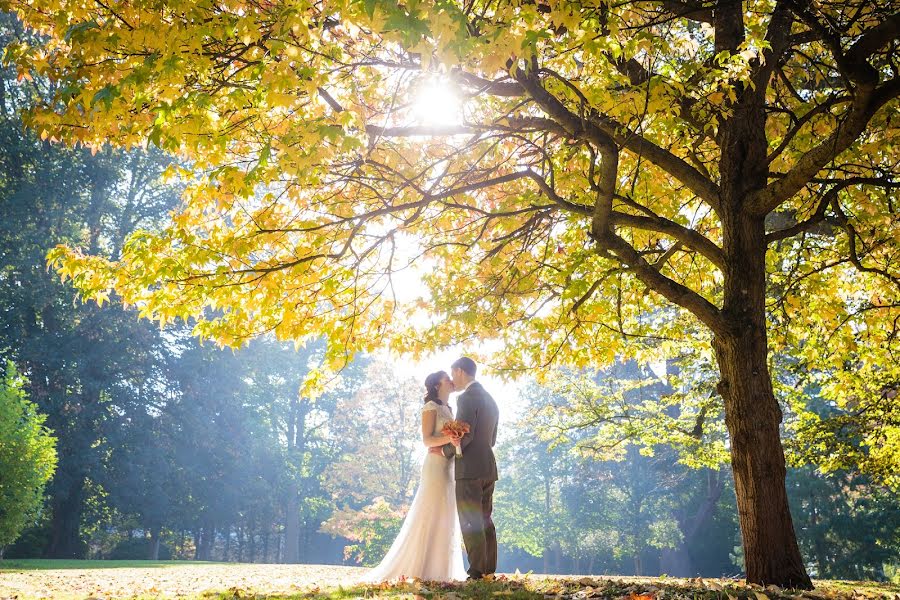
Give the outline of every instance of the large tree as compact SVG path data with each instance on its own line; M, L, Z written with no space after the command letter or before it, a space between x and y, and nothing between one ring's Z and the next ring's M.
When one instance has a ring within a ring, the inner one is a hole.
M409 352L478 335L505 343L498 361L508 368L542 367L557 360L579 366L604 364L629 340L656 339L709 352L718 366L749 582L810 587L785 497L785 466L768 357L771 349L801 345L804 357L840 372L846 345L864 338L856 366L882 371L896 336L898 301L895 117L900 81L896 47L900 32L898 0L837 2L800 0L520 1L247 0L92 3L37 0L10 3L24 22L43 33L47 42L9 49L23 78L44 76L54 83L53 99L29 121L43 136L98 148L109 142L129 146L149 141L191 160L197 174L170 226L160 234L135 234L114 263L67 248L53 253L54 264L90 296L103 299L110 291L162 323L193 315L197 334L235 345L265 329L295 340L326 332L332 342L327 358L338 364L349 351L389 344ZM391 278L410 264L428 265L429 304L402 301L414 295Z

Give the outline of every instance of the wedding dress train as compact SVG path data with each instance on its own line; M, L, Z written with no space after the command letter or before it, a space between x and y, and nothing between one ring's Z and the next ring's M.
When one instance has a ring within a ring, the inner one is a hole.
M466 576L462 555L460 526L456 506L454 468L454 461L438 454L428 453L422 466L420 483L400 531L381 563L365 576L365 582L393 581L402 577L434 581L464 580ZM434 435L439 435L443 425L453 417L448 406L429 402L423 406L423 411L436 411Z

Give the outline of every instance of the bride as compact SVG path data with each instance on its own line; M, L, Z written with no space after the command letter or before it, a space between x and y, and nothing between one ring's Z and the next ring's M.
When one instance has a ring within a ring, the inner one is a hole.
M425 382L426 393L422 410L422 441L429 450L422 467L420 483L399 534L380 564L367 574L365 580L369 582L391 581L403 577L434 581L464 580L466 576L462 555L460 530L455 497L454 460L446 458L440 453L440 447L451 442L450 436L440 434L444 424L453 417L447 401L454 388L450 378L444 371L427 375Z

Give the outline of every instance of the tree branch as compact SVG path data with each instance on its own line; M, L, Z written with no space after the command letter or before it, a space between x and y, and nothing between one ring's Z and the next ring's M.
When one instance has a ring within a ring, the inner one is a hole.
M721 335L725 330L725 323L718 308L699 294L683 285L665 276L652 265L645 260L631 245L615 233L607 235L606 245L613 254L626 264L639 280L670 301L688 310L711 329L714 334Z
M880 24L865 32L848 50L845 55L847 59L853 63L859 63L865 61L892 41L900 38L900 13L895 13Z
M893 188L900 187L900 183L881 178L851 177L837 183L822 195L814 213L807 219L787 228L768 233L765 237L766 244L786 239L810 230L825 220L825 214L827 207L837 200L837 195L846 188L855 185L875 185Z
M518 68L515 71L515 78L542 109L573 138L586 140L595 147L601 156L601 173L597 188L597 199L594 206L591 229L598 240L602 240L607 233L611 233L609 218L612 208L612 202L616 188L619 150L612 138L587 120L576 115L563 105L561 101L545 89L534 72L528 73Z
M755 193L750 198L748 204L755 214L764 215L772 211L795 195L822 169L856 141L876 112L889 101L900 95L900 78L893 78L880 87L867 90L864 86L858 86L849 113L830 136L799 158L792 169L781 178Z
M850 261L856 268L859 272L871 273L880 276L894 284L900 291L900 277L893 275L886 270L876 267L868 267L862 264L861 258L858 253L856 245L856 241L858 237L862 239L849 219L843 211L835 197L832 202L833 207L840 223L844 228L848 235L849 250L850 254L849 257Z
M687 19L710 24L714 24L714 16L712 7L704 6L702 2L695 2L687 0L664 0L660 3L664 9L677 17L682 17Z
M719 190L718 186L683 159L662 148L607 116L599 114L593 114L592 120L619 145L637 155L642 156L683 183L701 199L719 212Z
M770 163L776 159L787 147L800 130L814 117L827 111L834 106L841 103L848 102L852 100L850 96L838 95L840 96L834 96L815 106L809 110L800 117L793 128L787 132L779 146L768 155L767 162Z
M685 227L662 217L639 216L615 211L611 215L611 222L615 225L623 225L643 230L661 233L669 236L691 249L696 251L706 258L718 268L724 270L725 258L721 249L714 243L703 235L696 231Z
M468 86L475 89L477 94L485 94L502 97L520 97L525 96L525 90L520 84L514 81L502 80L489 80L468 72L456 69L451 72L451 77Z

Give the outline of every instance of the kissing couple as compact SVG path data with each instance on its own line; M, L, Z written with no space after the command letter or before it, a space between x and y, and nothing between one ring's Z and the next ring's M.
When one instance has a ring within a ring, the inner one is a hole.
M492 450L497 438L498 409L494 400L475 379L477 366L471 358L461 357L452 364L449 377L444 371L429 374L425 380L425 397L421 415L423 444L429 449L422 467L419 486L399 534L383 559L365 578L370 582L392 581L404 577L431 581L474 580L494 575L497 562L497 538L491 516L493 491L498 476L495 458ZM458 391L456 420L468 425L468 433L451 432L447 435L445 426L455 419L448 404L450 392ZM469 564L468 572L464 569L460 537L464 542Z

